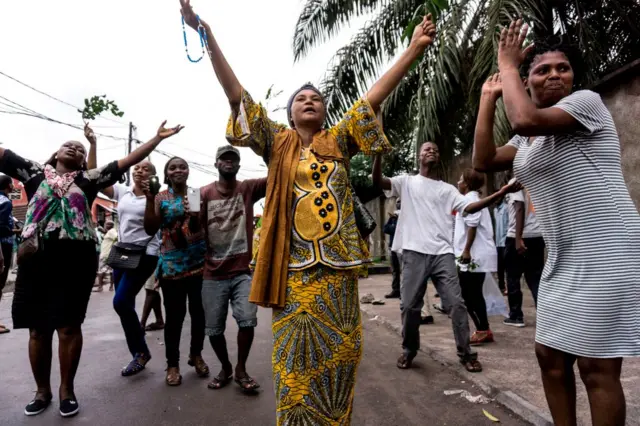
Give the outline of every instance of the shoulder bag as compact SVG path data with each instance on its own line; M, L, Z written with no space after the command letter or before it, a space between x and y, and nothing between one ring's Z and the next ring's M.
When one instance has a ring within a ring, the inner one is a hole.
M112 247L106 262L106 264L115 269L126 270L133 270L139 267L141 259L146 253L147 247L156 235L152 236L144 245L140 245L132 243L127 243L121 242L120 234L118 240Z

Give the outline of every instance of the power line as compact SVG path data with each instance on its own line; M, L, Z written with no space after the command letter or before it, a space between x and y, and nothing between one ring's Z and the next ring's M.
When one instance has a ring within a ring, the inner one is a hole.
M70 127L80 130L84 130L84 126L69 123L58 120L47 116L5 97L0 95L0 98L10 103L0 101L4 105L12 108L18 111L0 110L3 113L23 115L41 119ZM117 140L126 140L126 138L100 133L95 133L96 136L100 136Z
M49 98L65 105L73 108L77 110L82 110L82 109L72 104L40 90L33 87L1 71L0 70L0 75L1 75L19 84L32 90ZM109 117L105 117L99 116L100 118L120 124L125 124L123 122Z

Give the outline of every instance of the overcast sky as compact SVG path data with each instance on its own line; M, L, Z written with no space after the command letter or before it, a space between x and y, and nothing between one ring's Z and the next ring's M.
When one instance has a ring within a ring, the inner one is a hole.
M216 148L225 143L224 134L229 108L224 92L218 83L207 57L196 65L188 61L185 54L178 0L22 0L13 2L3 1L0 10L0 71L71 104L81 105L84 98L105 94L116 102L126 115L116 123L101 118L94 122L95 132L126 138L128 134L127 122L132 121L137 128L136 137L145 141L152 137L164 118L170 125L181 124L187 126L180 134L163 142L159 149L205 164L213 164ZM197 14L209 22L222 49L242 84L257 99L263 99L271 84L285 92L268 107L284 106L290 93L307 81L319 83L334 52L349 40L366 18L360 19L333 40L314 50L312 55L300 63L294 65L291 45L294 27L304 0L244 0L222 1L191 0ZM0 114L0 141L4 147L34 161L43 161L66 140L85 140L80 130L30 117ZM81 115L71 107L50 99L0 75L0 95L57 120L80 125ZM98 163L102 164L122 157L125 152L125 141L99 137ZM242 150L241 179L267 175L261 160L248 150ZM202 186L214 180L214 176L192 171L190 182L191 186ZM187 27L192 57L200 57L201 50L197 34ZM154 153L151 159L161 171L166 158ZM272 116L286 123L284 111ZM0 103L0 110L9 109Z

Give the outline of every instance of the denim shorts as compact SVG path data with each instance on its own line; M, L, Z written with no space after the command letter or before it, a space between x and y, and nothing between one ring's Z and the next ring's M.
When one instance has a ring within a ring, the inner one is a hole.
M202 288L202 299L205 312L206 324L205 331L207 336L218 336L225 332L229 303L232 309L232 314L240 328L257 327L257 305L250 303L248 299L252 280L251 276L247 274L242 274L226 280L204 280Z

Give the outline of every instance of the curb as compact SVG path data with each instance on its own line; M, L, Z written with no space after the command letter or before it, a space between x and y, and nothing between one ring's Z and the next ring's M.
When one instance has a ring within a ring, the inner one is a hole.
M487 382L479 379L481 376L457 368L457 364L452 364L440 351L434 350L428 347L424 347L419 350L426 354L436 361L452 370L457 374L478 387L490 397L511 411L519 417L535 426L553 426L553 422L550 416L546 412L512 391L506 389L502 389L494 383ZM360 305L361 312L370 320L374 319L379 322L398 335L402 335L401 327L381 316L371 311L366 306Z

